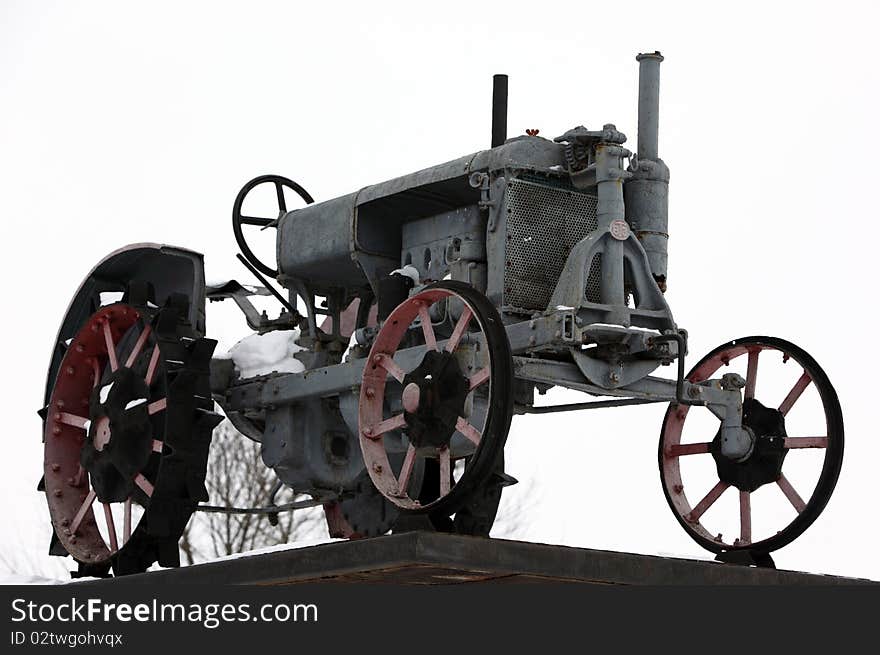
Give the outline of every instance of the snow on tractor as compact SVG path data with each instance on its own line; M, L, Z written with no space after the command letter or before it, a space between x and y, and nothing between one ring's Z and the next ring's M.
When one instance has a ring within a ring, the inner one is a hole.
M668 402L657 452L661 481L670 509L688 536L723 559L761 563L802 533L823 510L838 479L843 449L842 409L825 373L803 349L775 337L749 336L720 345L686 373L687 332L677 326L666 300L668 168L658 156L659 67L662 55L640 54L637 153L624 148L626 137L611 123L594 130L579 126L550 141L533 131L506 139L507 77L495 76L491 148L320 203L288 178L268 174L249 181L234 200L233 226L241 260L260 285L206 285L200 253L151 243L128 246L102 260L80 286L62 323L52 355L44 401L44 490L54 528L50 554L73 556L83 573L144 571L150 564L179 565L178 541L193 512L207 499L205 475L217 403L238 431L261 444L262 461L307 504L323 506L331 536L355 538L421 528L488 536L504 487L516 481L504 472L504 446L513 415ZM236 302L254 333L227 357L213 357L215 342L206 337L205 300ZM245 241L245 228L277 229L275 266L260 261ZM277 192L278 216L256 217L242 213L244 199L261 184ZM557 405L534 405L534 395L560 386L604 399ZM250 297L273 294L283 309L273 318L256 310ZM254 360L268 348L280 348L286 360L268 372ZM284 189L303 198L304 207L288 211ZM664 364L677 373L670 379L651 375ZM112 291L122 299L103 304Z

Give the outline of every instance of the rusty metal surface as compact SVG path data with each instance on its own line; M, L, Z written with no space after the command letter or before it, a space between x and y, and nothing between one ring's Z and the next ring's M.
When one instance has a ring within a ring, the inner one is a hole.
M360 583L447 584L483 582L554 582L625 585L775 585L878 584L866 580L692 560L426 532L412 532L367 539L337 542L125 577L125 583L154 584L262 584L272 585L325 582ZM113 585L115 580L107 579L82 584Z

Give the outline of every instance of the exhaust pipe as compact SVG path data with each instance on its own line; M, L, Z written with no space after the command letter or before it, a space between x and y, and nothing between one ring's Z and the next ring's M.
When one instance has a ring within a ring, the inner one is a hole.
M659 69L664 57L658 52L639 54L636 58L639 64L637 164L631 168L632 176L624 185L624 191L626 219L646 252L653 275L661 291L665 293L667 281L668 197L669 170L658 154L659 108Z
M659 101L659 72L660 64L664 59L658 50L653 53L646 53L638 54L636 59L639 63L638 120L638 137L637 150L639 159L645 159L654 160L658 159Z
M491 144L492 148L502 145L507 140L507 117L508 95L508 76L504 74L495 74L493 79L492 121Z

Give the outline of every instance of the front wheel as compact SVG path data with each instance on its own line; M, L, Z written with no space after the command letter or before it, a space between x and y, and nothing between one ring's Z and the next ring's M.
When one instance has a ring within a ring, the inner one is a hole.
M734 340L711 351L691 371L686 379L695 384L721 373L739 372L745 380L742 421L753 442L750 454L737 462L722 456L720 421L705 408L671 404L664 418L659 447L659 467L665 496L676 518L691 538L713 553L742 549L765 554L789 544L813 523L825 507L836 484L842 463L844 436L842 414L837 395L825 373L811 356L795 345L781 339L757 336Z

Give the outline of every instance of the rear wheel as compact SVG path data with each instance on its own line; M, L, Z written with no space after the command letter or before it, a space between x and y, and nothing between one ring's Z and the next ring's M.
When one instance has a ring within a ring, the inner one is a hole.
M512 359L508 341L498 312L482 294L464 283L446 281L430 286L401 303L384 322L374 342L364 370L360 394L359 439L367 470L379 493L403 511L449 516L466 505L491 482L500 464L512 414ZM404 370L393 357L403 349L417 349ZM421 485L412 485L412 471L423 464L425 472ZM400 465L393 465L395 454L403 454Z
M186 298L174 297L160 310L120 303L104 306L90 316L70 342L54 384L46 414L44 438L44 484L55 535L52 554L67 554L92 571L112 568L117 575L145 571L154 561L169 567L179 565L178 541L199 500L208 500L204 484L211 432L221 418L212 411L208 381L209 364L215 341L195 337L186 320Z

